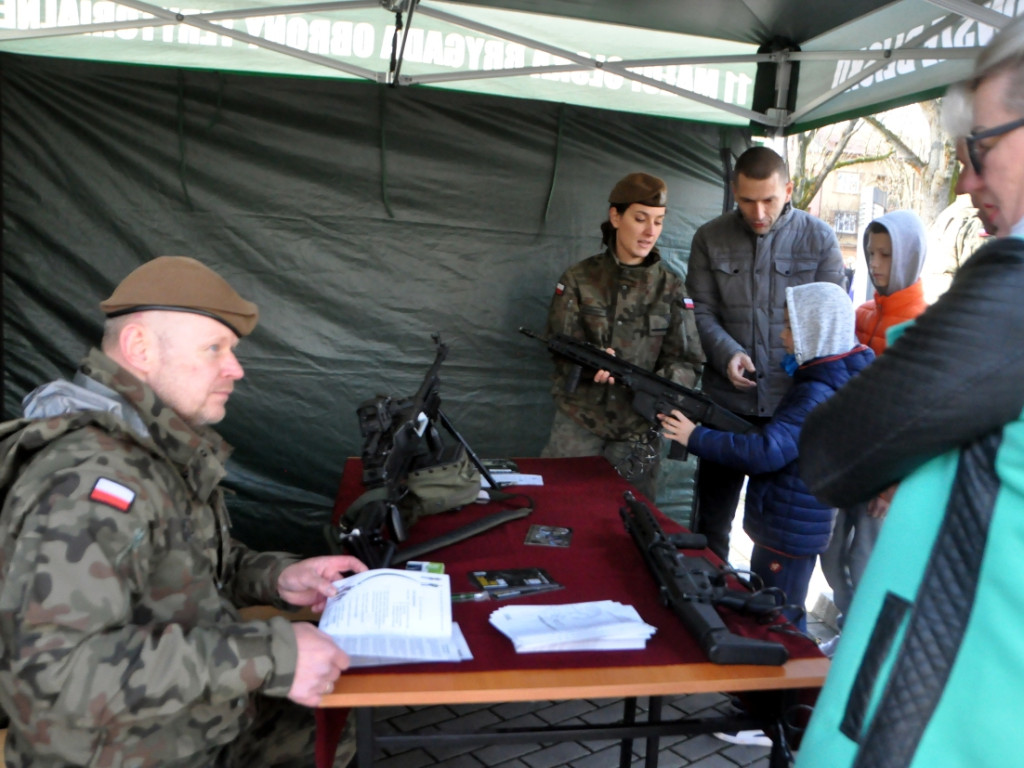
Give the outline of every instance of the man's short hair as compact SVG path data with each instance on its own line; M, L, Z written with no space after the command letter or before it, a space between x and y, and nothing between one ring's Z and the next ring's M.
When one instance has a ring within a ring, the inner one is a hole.
M1020 115L1024 115L1024 16L1018 16L1007 23L992 39L979 55L969 81L971 91L976 90L982 81L1006 72L1011 76L1004 97L1004 105L1007 110Z
M941 99L941 118L944 130L951 136L955 138L964 137L970 133L972 128L972 103L970 83L964 81L951 84Z
M788 182L789 178L788 168L782 157L772 149L762 146L755 146L744 151L737 160L734 170L733 181L741 174L749 179L758 180L765 180L778 173L781 181Z

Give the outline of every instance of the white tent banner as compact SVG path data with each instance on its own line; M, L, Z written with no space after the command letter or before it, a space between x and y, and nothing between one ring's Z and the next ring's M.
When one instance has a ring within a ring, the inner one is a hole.
M396 16L376 3L356 2L235 7L229 2L210 2L202 9L150 6L146 3L81 0L0 0L0 50L50 56L275 74L369 79L389 83L399 70L401 85L432 84L450 89L546 100L711 122L748 123L756 61L753 45L612 25L434 2L418 4L410 24L396 37ZM401 69L391 63L400 53ZM587 40L587 50L580 49L579 40Z
M759 17L742 0L680 0L652 15L643 0L638 0L636 19L652 18L650 24L619 22L622 7L610 2L591 3L594 21L566 15L566 4L530 1L440 2L433 0L345 0L315 3L210 0L198 8L129 0L0 0L0 50L35 55L297 76L357 78L403 86L427 86L557 102L728 125L761 124L771 130L791 130L930 95L967 74L978 51L1007 19L1024 11L1024 0L912 0L848 2L843 9L816 6L812 21L798 0L766 2ZM775 67L775 97L754 109L754 84L759 65ZM687 13L696 32L685 33Z

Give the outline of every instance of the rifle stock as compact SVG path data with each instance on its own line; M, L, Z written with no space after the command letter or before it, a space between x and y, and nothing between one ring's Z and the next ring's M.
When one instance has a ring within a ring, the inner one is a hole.
M632 393L632 407L655 428L660 426L657 414L668 414L676 408L693 421L710 428L737 433L746 433L755 429L754 425L730 411L718 405L704 394L657 375L594 346L563 334L554 334L546 339L522 326L519 331L525 335L546 343L550 352L572 362L573 368L567 380L566 391L574 391L584 370L608 370L617 383L627 387ZM680 460L686 458L686 448L673 441L669 453L669 458Z
M627 491L624 495L626 506L619 509L622 519L656 581L663 600L683 623L712 663L779 666L788 661L788 650L779 643L736 635L729 630L716 609L716 605L728 605L752 614L768 614L776 609L775 599L763 600L754 593L745 593L725 587L724 573L715 569L705 559L681 555L666 535L648 507Z

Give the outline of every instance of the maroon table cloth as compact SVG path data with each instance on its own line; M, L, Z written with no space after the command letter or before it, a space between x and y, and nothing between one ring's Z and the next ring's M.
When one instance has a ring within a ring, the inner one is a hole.
M477 591L467 575L471 571L537 566L545 570L565 588L524 597L453 604L453 620L460 625L474 659L456 663L401 665L401 669L422 672L443 667L445 672L499 669L529 669L658 665L706 662L706 656L675 614L660 602L658 586L619 515L627 490L650 507L667 534L686 530L662 514L600 457L553 459L516 459L521 473L542 475L544 485L504 489L528 495L536 503L532 514L466 540L422 555L418 559L442 562L451 579L452 592ZM488 623L489 614L501 606L520 603L543 604L575 603L596 600L614 600L634 606L644 621L658 628L644 650L568 652L517 654L509 640ZM512 502L467 505L463 509L420 519L410 530L408 541L399 547L417 544L504 508L523 505ZM786 646L792 659L819 655L814 641L775 630L784 625L778 620L771 627L726 610L721 612L729 628L737 634L774 640ZM347 460L334 507L335 522L363 491L361 460ZM571 545L566 548L536 546L523 543L532 524L571 527ZM345 710L320 710L320 726L336 734ZM377 669L396 670L397 666L349 670L346 675L374 674ZM685 552L718 562L710 550Z

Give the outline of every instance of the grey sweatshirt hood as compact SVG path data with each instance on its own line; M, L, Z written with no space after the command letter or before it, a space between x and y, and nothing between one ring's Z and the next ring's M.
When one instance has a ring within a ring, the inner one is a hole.
M834 283L818 282L786 287L787 309L794 342L794 354L799 364L818 358L846 353L859 345L855 333L855 311L851 300L846 291Z
M879 293L887 296L908 287L917 281L922 271L927 248L927 236L923 222L914 212L906 210L898 210L886 214L872 222L882 225L888 231L892 244L892 266L888 285L884 290L874 289ZM863 238L863 249L867 261L867 253L869 232L865 230Z
M149 431L135 409L118 393L84 374L77 372L72 382L64 380L55 380L39 387L26 395L22 400L23 414L27 419L49 418L82 411L106 411L125 421L137 435L149 437Z

